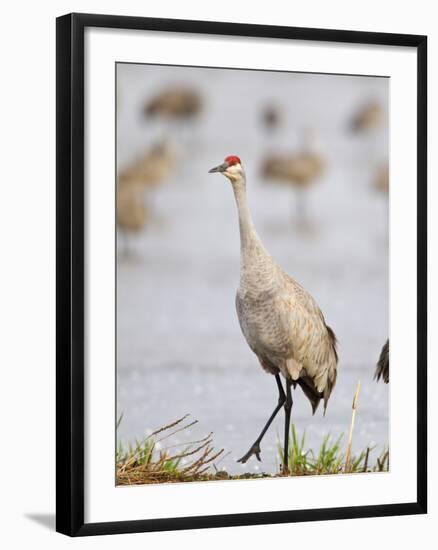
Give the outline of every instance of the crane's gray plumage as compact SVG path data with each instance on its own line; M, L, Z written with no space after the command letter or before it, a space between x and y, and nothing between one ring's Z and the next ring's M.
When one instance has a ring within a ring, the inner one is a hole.
M280 402L285 403L286 398L278 374L282 375L286 381L287 389L299 385L311 404L314 413L321 399L324 399L324 411L336 381L337 364L336 339L334 333L326 324L322 313L315 301L297 282L284 272L263 246L254 227L247 204L245 175L238 157L227 157L224 163L210 171L223 173L231 182L238 208L241 248L240 282L236 298L236 307L240 325L244 336L250 348L256 355L263 369L269 373L276 375L280 393ZM260 437L248 454L240 460L244 462L254 453L257 457L260 451L258 447ZM261 435L261 438L278 410L278 406Z
M382 348L380 356L376 366L374 377L375 381L379 381L381 377L385 383L389 383L389 338Z
M236 297L236 307L241 329L249 346L257 356L262 367L272 375L280 371L285 379L290 379L294 387L298 384L311 402L313 413L323 397L325 409L336 380L337 355L336 350L336 339L332 330L326 325L323 315L313 298L278 266L272 258L261 253L256 262L252 261L242 270L240 284ZM257 258L257 253L252 256Z

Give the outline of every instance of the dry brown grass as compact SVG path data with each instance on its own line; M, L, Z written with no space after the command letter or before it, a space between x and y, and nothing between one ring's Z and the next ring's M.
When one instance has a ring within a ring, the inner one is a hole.
M216 450L212 443L212 433L197 441L192 441L182 445L172 445L161 449L161 442L180 432L186 431L198 422L197 420L187 421L189 414L177 420L156 430L141 442L137 442L135 446L124 450L120 446L117 455L117 485L133 485L153 483L165 483L209 480L216 476L208 472L210 468L223 453L224 449ZM171 452L176 447L180 447L179 451Z

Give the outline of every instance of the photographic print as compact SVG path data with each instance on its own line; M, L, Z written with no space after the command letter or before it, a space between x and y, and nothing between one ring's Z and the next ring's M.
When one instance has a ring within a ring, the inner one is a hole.
M389 365L389 77L124 63L116 63L116 415L116 485L200 482L343 474L383 475L390 470Z

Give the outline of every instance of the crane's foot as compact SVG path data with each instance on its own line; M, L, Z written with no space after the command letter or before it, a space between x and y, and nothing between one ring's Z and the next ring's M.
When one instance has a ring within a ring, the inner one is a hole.
M259 443L254 443L253 445L247 453L236 462L244 463L243 464L247 462L251 456L255 455L258 461L261 461L260 455L261 451Z

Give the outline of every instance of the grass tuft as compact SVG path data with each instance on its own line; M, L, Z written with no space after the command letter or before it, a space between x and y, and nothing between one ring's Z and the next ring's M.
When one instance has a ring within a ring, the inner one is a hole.
M290 446L288 456L289 475L293 476L314 475L325 475L345 473L350 473L381 472L389 470L389 451L385 450L380 457L378 457L375 464L370 465L369 456L373 449L369 447L356 456L347 456L342 452L341 442L343 438L343 433L336 439L332 438L331 434L326 435L323 440L320 448L316 452L311 449L306 449L305 440L305 430L300 438L294 425L292 423L290 437ZM279 463L283 464L284 451L282 445L278 442L277 447L278 451Z
M119 442L116 455L116 485L134 485L236 479L254 479L279 477L284 474L251 473L247 472L240 475L229 475L224 469L219 470L217 466L225 456L222 449L216 450L213 445L213 434L209 433L201 439L181 444L170 444L164 447L162 442L168 440L176 434L185 432L198 421L189 419L189 415L185 415L177 420L156 430L143 440L125 445ZM370 465L370 455L373 449L369 447L356 456L350 456L346 470L346 459L341 446L343 434L334 440L330 434L325 436L318 451L306 448L306 437L304 431L300 437L293 423L291 429L288 462L290 476L319 475L368 472L383 472L389 470L389 450L380 455L374 464ZM283 463L283 447L278 443L278 455L280 464ZM120 426L121 417L116 424Z

